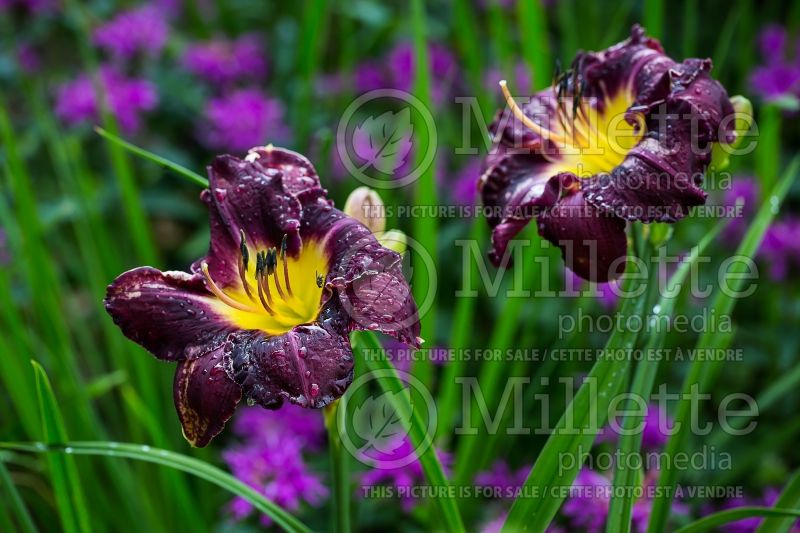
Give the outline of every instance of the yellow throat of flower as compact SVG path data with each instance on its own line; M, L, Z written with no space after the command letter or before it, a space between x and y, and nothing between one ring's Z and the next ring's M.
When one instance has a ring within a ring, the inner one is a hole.
M226 317L235 327L251 330L259 330L271 335L279 335L287 332L297 325L313 322L319 314L324 282L328 268L328 262L320 245L315 242L306 242L297 258L289 257L286 252L286 235L283 240L280 249L273 247L259 250L248 245L241 231L241 247L238 267L239 284L222 289L211 278L207 263L203 262L201 266L208 288L216 297L213 304L217 312Z
M585 98L581 95L561 96L556 95L556 117L549 117L549 128L527 116L515 101L503 79L500 85L509 108L523 124L541 137L553 143L558 150L558 154L549 154L544 149L542 155L550 161L548 173L570 172L581 178L609 172L621 163L632 148L641 140L646 132L643 115L627 113L635 98L629 89L621 89L611 98L604 89L602 112L598 110L598 101L594 98ZM634 118L635 124L628 123L625 116Z

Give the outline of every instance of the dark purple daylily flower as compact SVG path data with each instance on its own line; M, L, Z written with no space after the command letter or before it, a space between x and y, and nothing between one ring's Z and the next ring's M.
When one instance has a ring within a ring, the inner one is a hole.
M174 384L174 399L186 439L196 446L204 446L219 433L241 399L276 409L286 400L303 407L321 408L341 396L352 379L353 360L348 333L358 328L384 332L411 346L420 345L417 309L401 270L401 255L381 246L368 228L334 208L308 159L294 152L269 146L251 149L245 160L227 155L217 157L209 168L209 188L201 195L209 210L211 237L208 255L193 264L189 273L142 267L123 273L109 287L104 305L124 334L161 359L179 363Z
M624 269L627 244L625 229L627 221L673 222L685 216L689 207L705 203L706 194L700 186L711 157L711 145L715 142L734 142L733 120L728 128L721 128L722 119L734 111L724 88L709 76L710 60L689 59L679 64L666 56L658 41L646 37L642 28L636 25L629 39L601 52L579 53L568 71L557 76L553 87L533 96L529 103L519 107L504 87L509 108L499 113L490 130L499 143L489 154L479 183L484 204L493 210L488 220L493 230L490 258L499 266L511 239L535 217L541 236L560 246L568 267L584 278L600 282L617 277Z

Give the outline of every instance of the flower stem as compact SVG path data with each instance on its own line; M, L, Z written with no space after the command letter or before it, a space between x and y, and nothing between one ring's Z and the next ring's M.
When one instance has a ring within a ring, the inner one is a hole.
M344 450L337 422L337 415L340 401L336 400L324 409L325 424L328 431L333 493L333 508L335 517L336 531L340 533L346 533L351 531L350 520L350 496L351 492L349 454Z

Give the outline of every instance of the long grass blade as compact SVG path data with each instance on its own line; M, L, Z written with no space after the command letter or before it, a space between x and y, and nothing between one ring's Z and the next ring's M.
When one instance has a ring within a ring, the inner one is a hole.
M64 529L69 532L76 531L86 532L91 531L89 513L83 493L77 468L72 457L52 456L49 460L50 471L59 511ZM37 392L42 422L44 440L48 443L67 441L67 435L58 405L53 393L49 380L43 368L36 361L31 361L36 379Z
M800 510L795 510L774 508L753 506L746 506L727 510L712 514L676 530L675 533L702 533L708 531L719 531L720 526L733 522L747 518L756 517L800 517Z
M4 500L10 503L16 514L20 530L26 533L35 533L37 530L30 513L17 490L3 461L0 459L0 485L6 494Z
M800 472L796 472L787 484L775 503L774 507L780 509L800 509ZM787 533L795 521L793 518L785 517L770 517L763 521L755 533Z
M73 455L86 455L132 459L161 465L185 472L212 483L234 495L242 497L284 529L291 532L309 532L308 527L250 487L231 475L216 467L198 459L167 450L129 443L76 441L49 444L39 443L0 442L0 449L4 449L36 453L48 453L57 458L60 454Z
M413 93L428 111L433 113L432 96L432 86L427 39L427 19L425 3L421 0L410 0L410 12L414 52L414 72ZM435 287L434 272L428 271L423 253L427 254L433 265L437 264L437 246L438 222L436 218L431 216L421 216L413 218L413 236L421 247L412 257L414 270L413 291L417 302L425 301L427 294ZM428 131L427 125L418 113L414 113L414 163L416 167L423 163L428 151L435 148L436 132ZM436 164L433 160L428 168L423 171L416 184L414 192L414 201L416 205L438 205L437 192L434 171ZM421 336L431 345L436 342L436 303L435 299L430 309L420 317L421 327ZM430 384L432 377L432 363L422 358L414 362L414 374L426 384Z
M95 130L98 135L137 156L153 162L170 170L194 183L203 187L208 187L208 180L199 174L188 169L170 160L135 145L111 133L100 127L96 127Z

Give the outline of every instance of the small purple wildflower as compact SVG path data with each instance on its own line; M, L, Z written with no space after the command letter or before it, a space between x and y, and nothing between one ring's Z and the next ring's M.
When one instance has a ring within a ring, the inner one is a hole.
M491 490L497 497L507 499L516 497L516 493L524 484L531 469L530 465L524 466L516 470L512 470L505 461L499 460L493 464L490 470L480 472L476 475L475 482L476 485L485 489Z
M303 502L313 506L320 506L329 494L319 475L311 471L304 461L301 451L320 448L324 434L324 427L321 413L288 405L276 411L269 411L257 408L244 410L236 419L234 430L243 439L242 443L226 450L222 455L234 476L290 512L297 512ZM245 520L255 509L248 501L237 497L230 503L229 510L236 521ZM272 521L265 515L261 515L261 523L267 527Z
M169 32L169 28L158 6L147 4L137 8L121 12L108 22L94 30L93 41L100 48L105 50L117 59L129 59L141 52L153 56L157 56L166 44Z
M376 62L368 61L359 65L354 72L354 84L356 91L362 93L377 89L389 87L390 83L383 67Z
M575 290L571 295L577 296L585 290L592 292L606 311L611 311L615 309L619 298L621 289L617 281L613 280L609 282L588 282L576 274L568 268L565 268L565 290L569 293Z
M478 190L476 185L481 174L482 168L482 161L477 157L472 157L460 169L448 189L450 190L451 200L458 205L466 205L471 206L476 204Z
M261 80L266 76L267 68L267 60L263 51L263 43L257 35L244 35L235 40L225 40L221 39L205 42L195 43L186 48L181 61L186 69L197 76L217 86L225 86L236 82L249 80L256 81Z
M588 468L584 467L577 476L571 488L569 497L562 507L562 513L568 520L572 530L579 530L588 533L599 533L605 529L613 488L613 484L610 479L599 473ZM653 501L648 497L649 491L647 487L652 486L657 478L657 472L649 472L644 482L645 488L643 497L636 499L633 504L632 513L632 519L633 531L643 533L647 529ZM682 515L687 511L679 501L675 508L675 512Z
M795 216L788 216L780 220L774 221L767 230L758 251L757 257L768 265L768 274L773 281L780 282L784 281L793 270L800 269L800 245L796 238L800 229L800 220ZM743 177L734 181L732 187L722 196L722 203L726 206L735 206L738 200L743 202L741 215L730 222L723 232L722 237L726 244L730 246L736 246L744 236L756 212L760 196L759 186L755 178Z
M111 67L105 66L100 69L99 79L102 83L107 99L109 110L115 117L124 131L131 133L137 131L140 125L140 113L154 109L159 99L154 85L148 81L127 77ZM91 78L85 74L60 86L57 91L55 110L57 116L70 125L98 120L99 112L95 89Z
M642 429L642 441L641 445L644 450L654 450L662 448L668 440L672 431L673 424L671 419L661 407L657 404L652 403L648 405L646 415L643 421L644 425ZM595 442L617 442L618 435L611 426L605 426L597 438ZM616 423L618 428L622 421L617 419Z
M342 160L341 152L350 158L350 162L357 168L363 168L366 173L375 170L373 162L382 160L379 156L383 147L373 143L372 138L369 131L356 129L349 139L350 146L348 146L348 138L342 139L338 135L336 141L337 145L335 150L332 150L332 174L338 179L342 179L350 175L350 173ZM386 169L389 176L401 178L407 176L413 169L414 158L413 151L413 136L407 136L399 140L396 157ZM390 168L397 164L396 168Z
M788 218L775 222L769 227L759 249L758 254L769 266L769 275L775 281L780 282L786 280L792 270L800 268L800 244L797 239L800 231L800 219L793 217Z
M304 449L317 450L322 448L326 438L326 432L320 411L303 408L287 403L275 412L263 409L245 409L234 419L234 432L238 435L245 438L257 439L263 435L285 432L293 435L302 442Z
M732 183L731 187L724 192L721 200L723 205L727 207L733 207L740 202L743 204L740 212L741 216L736 216L723 230L722 237L725 242L732 246L738 245L745 233L749 225L749 221L756 212L759 195L759 187L757 182L751 177L744 176L742 177L737 177Z
M572 526L580 528L588 533L598 533L604 529L609 507L612 485L611 481L602 475L588 468L583 468L576 478L570 491L570 496L562 507L562 514L570 520Z
M407 372L410 370L415 350L400 342L392 338L387 337L382 342L387 359L391 361L396 369L401 372Z
M787 97L797 98L800 94L800 58L796 57L789 59L786 54L786 32L782 27L772 25L763 29L759 38L759 42L762 54L766 64L758 67L751 73L750 82L752 89L766 100L775 100Z
M415 61L415 54L413 44L406 42L402 42L392 48L386 56L379 60L369 60L357 66L353 75L353 87L359 94L377 89L396 89L407 92L411 91L414 79ZM457 63L452 53L444 46L437 44L430 44L428 50L428 58L432 87L431 91L434 104L442 104L458 78L458 72ZM339 88L344 88L345 84L341 83Z
M29 44L25 43L20 43L17 48L17 60L22 71L29 74L35 73L41 66L41 59L35 48Z
M457 75L457 64L453 55L447 48L438 44L430 44L428 50L428 59L432 85L432 99L435 104L443 103L447 93L453 84ZM396 46L390 53L387 59L391 78L392 87L405 91L410 91L414 80L415 62L415 53L413 45L407 42L403 42Z
M412 493L412 488L424 482L425 478L420 461L416 458L414 446L407 437L403 437L402 441L398 441L392 446L388 446L394 450L390 452L382 452L371 449L363 454L362 462L374 464L373 469L363 473L361 477L362 487L370 487L382 485L390 485L397 489L400 496L401 506L405 512L409 512L413 509L417 502ZM449 470L452 459L450 454L441 450L435 451L446 472ZM416 459L406 466L388 468L382 463L393 462L414 455Z
M780 62L784 55L786 48L787 37L786 30L782 27L778 25L769 25L762 29L758 39L760 52L767 63Z
M286 142L290 135L289 130L283 121L284 109L280 101L264 96L260 91L253 89L242 89L225 96L212 99L207 103L199 132L200 139L210 148L243 153L251 147L272 143L278 144Z

